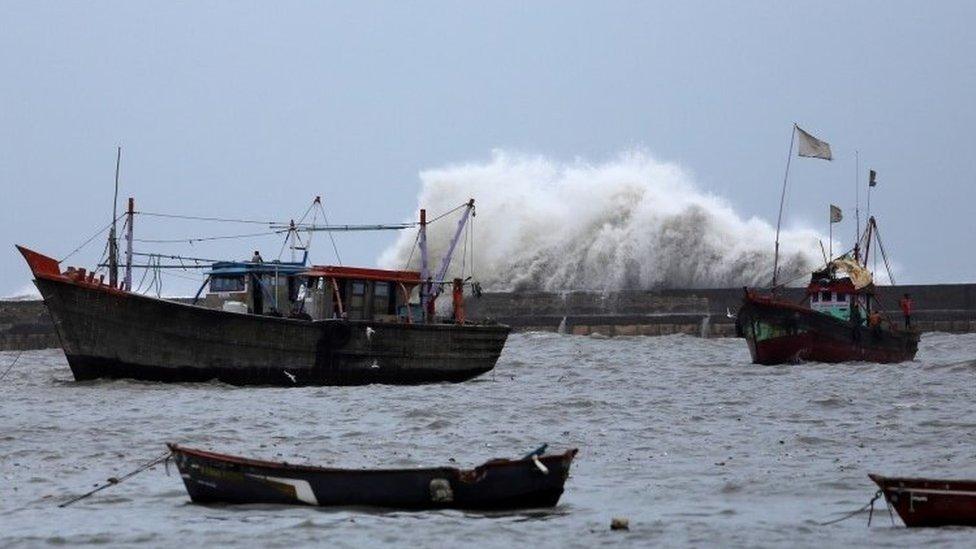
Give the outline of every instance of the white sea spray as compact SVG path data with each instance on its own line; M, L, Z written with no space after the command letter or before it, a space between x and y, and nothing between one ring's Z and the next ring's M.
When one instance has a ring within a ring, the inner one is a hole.
M584 161L562 162L541 156L530 156L496 150L488 162L451 165L422 172L418 203L432 215L448 210L472 197L477 199L473 254L464 265L469 275L473 258L475 278L491 290L599 290L763 286L771 281L775 227L763 219L742 217L723 199L698 189L687 172L674 163L660 162L643 150L628 151L602 164ZM781 281L801 277L823 261L818 240L827 240L813 230L784 230L781 237ZM419 268L418 253L411 254L416 235L407 232L379 258L382 266ZM428 238L432 262L438 263L457 225L446 219L429 225ZM452 276L461 272L460 246L451 270Z

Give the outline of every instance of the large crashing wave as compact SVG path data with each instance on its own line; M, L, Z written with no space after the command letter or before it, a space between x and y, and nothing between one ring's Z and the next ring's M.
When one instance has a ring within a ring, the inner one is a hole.
M422 172L419 204L432 214L448 210L472 197L477 201L473 251L474 275L489 290L540 290L553 291L732 287L768 285L771 279L775 228L759 218L742 219L724 200L698 190L683 170L675 164L659 162L643 151L630 151L611 161L597 165L581 161L570 163L495 151L490 162L448 166ZM818 240L822 236L809 229L781 233L781 281L804 275L822 261ZM404 233L379 259L387 268L418 268L418 254L412 251L416 235ZM431 262L439 261L457 225L446 218L429 226L428 234ZM459 272L461 250L459 246L451 272Z

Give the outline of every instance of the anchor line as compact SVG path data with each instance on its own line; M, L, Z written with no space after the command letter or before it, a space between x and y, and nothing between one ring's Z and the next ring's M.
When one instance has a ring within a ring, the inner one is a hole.
M57 506L63 508L88 497L98 492L107 488L118 484L151 468L156 465L168 461L173 453L169 451L163 455L120 477L110 477L107 482L84 494L75 497Z

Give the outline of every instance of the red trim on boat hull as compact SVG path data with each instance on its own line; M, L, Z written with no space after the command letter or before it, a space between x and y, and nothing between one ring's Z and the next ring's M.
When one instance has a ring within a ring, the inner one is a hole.
M17 249L21 252L28 264L35 279L65 282L77 286L94 289L116 294L123 294L127 293L104 282L104 274L95 279L95 272L69 267L64 273L60 272L60 262L55 259L16 244Z
M35 277L46 275L51 276L61 276L59 265L58 261L52 258L39 253L17 244L16 247L24 257L27 262L30 269Z

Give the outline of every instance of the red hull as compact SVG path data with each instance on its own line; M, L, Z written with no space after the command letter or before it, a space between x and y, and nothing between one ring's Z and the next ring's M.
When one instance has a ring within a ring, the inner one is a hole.
M754 362L761 364L784 364L806 362L814 362L835 363L857 361L883 363L895 363L913 360L914 353L908 354L900 350L879 349L854 345L849 342L826 339L815 333L800 334L775 338L756 343L750 340L749 342Z
M919 332L859 325L827 315L793 303L748 293L737 317L737 326L748 343L754 363L769 365L795 363L806 361L833 363L856 361L883 363L895 363L913 360L917 351Z
M870 474L869 476L882 490L888 503L895 509L907 527L966 526L976 526L976 480L949 480L910 478L891 478Z

